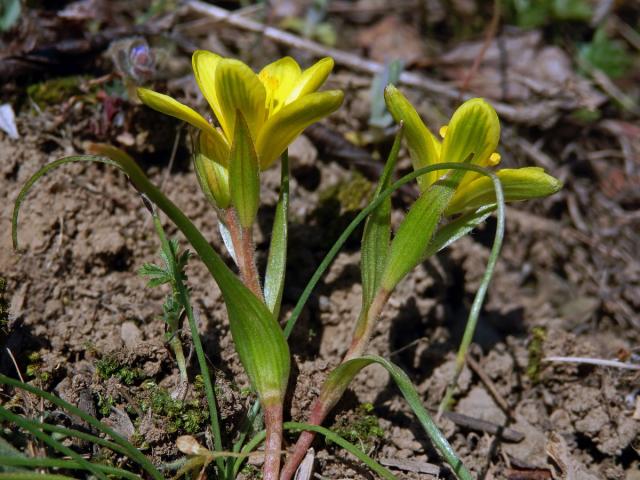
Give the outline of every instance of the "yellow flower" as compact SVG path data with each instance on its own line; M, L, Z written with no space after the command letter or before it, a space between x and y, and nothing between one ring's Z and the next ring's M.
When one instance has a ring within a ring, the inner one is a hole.
M411 104L395 86L389 85L385 91L385 99L388 108L395 120L404 124L404 132L413 166L415 170L438 163L466 161L472 154L471 163L484 167L492 167L498 164L501 158L496 151L500 135L500 125L498 117L492 106L483 99L475 98L464 102L454 113L448 125L441 128L440 133L443 138L442 143L428 130ZM500 180L504 191L505 201L514 201L546 196L557 192L561 187L561 182L537 167L526 167L517 169L505 169L497 170L496 174ZM465 174L445 212L449 215L491 204L496 202L493 186L490 178L475 172ZM447 172L443 170L429 173L417 178L422 191L426 190Z
M342 103L343 93L337 90L317 92L333 69L333 59L325 58L303 71L291 57L286 57L266 66L257 74L241 61L222 57L209 51L200 50L193 53L192 61L195 77L199 87L214 113L220 128L212 125L201 115L191 108L166 95L142 88L138 89L139 99L149 107L187 122L200 130L205 138L200 139L196 157L196 167L203 190L208 186L218 206L225 209L229 202L228 181L229 156L233 141L237 113L241 114L248 127L261 170L270 167L297 136L308 126L335 111Z

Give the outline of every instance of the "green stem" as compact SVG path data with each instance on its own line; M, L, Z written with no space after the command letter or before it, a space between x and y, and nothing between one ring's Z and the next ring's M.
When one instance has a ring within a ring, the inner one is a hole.
M202 376L208 405L214 445L214 451L222 451L222 442L219 418L213 384L209 371L196 320L193 311L188 290L184 283L180 269L176 267L177 259L173 256L170 260L173 267L171 268L174 278L174 286L187 317L195 350ZM171 251L169 242L167 238L159 216L155 211L152 211L154 222L163 250L167 251ZM216 464L221 476L225 471L226 467L224 458L220 457L216 459Z
M382 191L366 208L362 210L345 230L327 254L304 290L285 327L285 336L290 333L312 291L341 248L344 243L361 222L382 202L397 189L416 178L432 171L448 169L474 171L491 178L496 193L498 222L493 252L499 252L503 234L504 222L504 200L500 181L494 173L482 167L466 163L441 163L419 169L401 178L388 188ZM377 318L390 293L380 289L374 301L378 305L362 315L358 323L354 340L342 364L350 359L355 358L363 353ZM309 421L314 424L320 424L347 388L347 383L341 391L333 392L326 391L326 385L322 390L321 395L314 403ZM309 431L300 436L292 454L287 460L284 467L282 478L287 480L293 476L306 451L313 441L313 434ZM477 309L476 316L479 311L497 258L497 253L487 275L486 271L481 288L482 292ZM475 329L475 322L471 327ZM433 426L437 432L437 427Z
M169 343L174 353L179 372L181 382L185 384L188 380L186 360L184 354L182 343L178 336L178 332L176 331L172 333L172 337Z
M470 170L488 176L501 188L499 180L490 170L472 164L455 162L446 162L428 166L407 174L395 182L388 188L384 190L366 207L357 215L339 237L316 270L298 300L285 326L284 332L286 337L290 335L311 294L327 269L346 241L355 230L380 203L404 185L423 175L438 170ZM504 209L498 211L498 215L504 216Z
M448 408L455 392L457 386L457 382L465 364L467 352L474 336L481 309L499 256L503 241L505 224L505 214L504 197L502 189L498 185L495 189L497 205L497 222L496 231L493 244L484 274L480 285L475 295L474 300L468 318L462 340L457 353L454 377L450 383L438 409L437 418Z

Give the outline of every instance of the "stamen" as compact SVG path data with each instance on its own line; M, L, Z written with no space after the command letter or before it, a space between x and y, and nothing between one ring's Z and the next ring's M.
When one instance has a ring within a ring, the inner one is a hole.
M446 135L446 133L448 129L448 125L444 125L440 128L439 132L440 136L444 139Z
M501 160L501 155L497 152L495 152L491 154L489 158L489 166L494 166L499 164Z

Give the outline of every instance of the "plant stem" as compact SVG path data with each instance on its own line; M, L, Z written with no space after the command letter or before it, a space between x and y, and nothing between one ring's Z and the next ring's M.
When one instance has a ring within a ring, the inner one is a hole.
M283 406L281 400L273 404L265 405L264 410L265 416L264 416L266 432L265 445L265 457L263 469L263 480L278 480L280 473L280 462L283 434Z
M186 383L188 379L186 361L182 344L177 332L174 332L172 337L169 343L174 353L179 372L180 379L181 383Z
M261 287L255 259L255 249L253 241L252 228L242 228L239 223L235 209L229 208L224 215L224 222L230 234L237 261L237 265L243 282L258 298L264 301L263 293Z
M391 292L381 288L375 296L368 309L363 309L356 325L352 342L341 363L344 363L352 359L363 355L371 337L377 320L390 296ZM330 390L325 382L318 398L314 402L307 423L311 425L321 425L328 414L340 399L348 386L348 382L341 388ZM315 438L316 433L312 431L304 431L300 435L292 453L287 459L280 480L288 480L292 478Z
M388 300L391 292L381 287L367 310L363 310L357 323L353 336L352 342L350 347L342 361L343 363L353 358L363 355L366 348L373 333L376 322Z

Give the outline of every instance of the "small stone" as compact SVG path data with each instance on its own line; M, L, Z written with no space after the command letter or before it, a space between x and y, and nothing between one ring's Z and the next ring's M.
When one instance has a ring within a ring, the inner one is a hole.
M140 344L143 340L142 332L133 321L125 321L121 326L121 333L120 331L121 338L125 345L127 349L132 350L136 349Z

